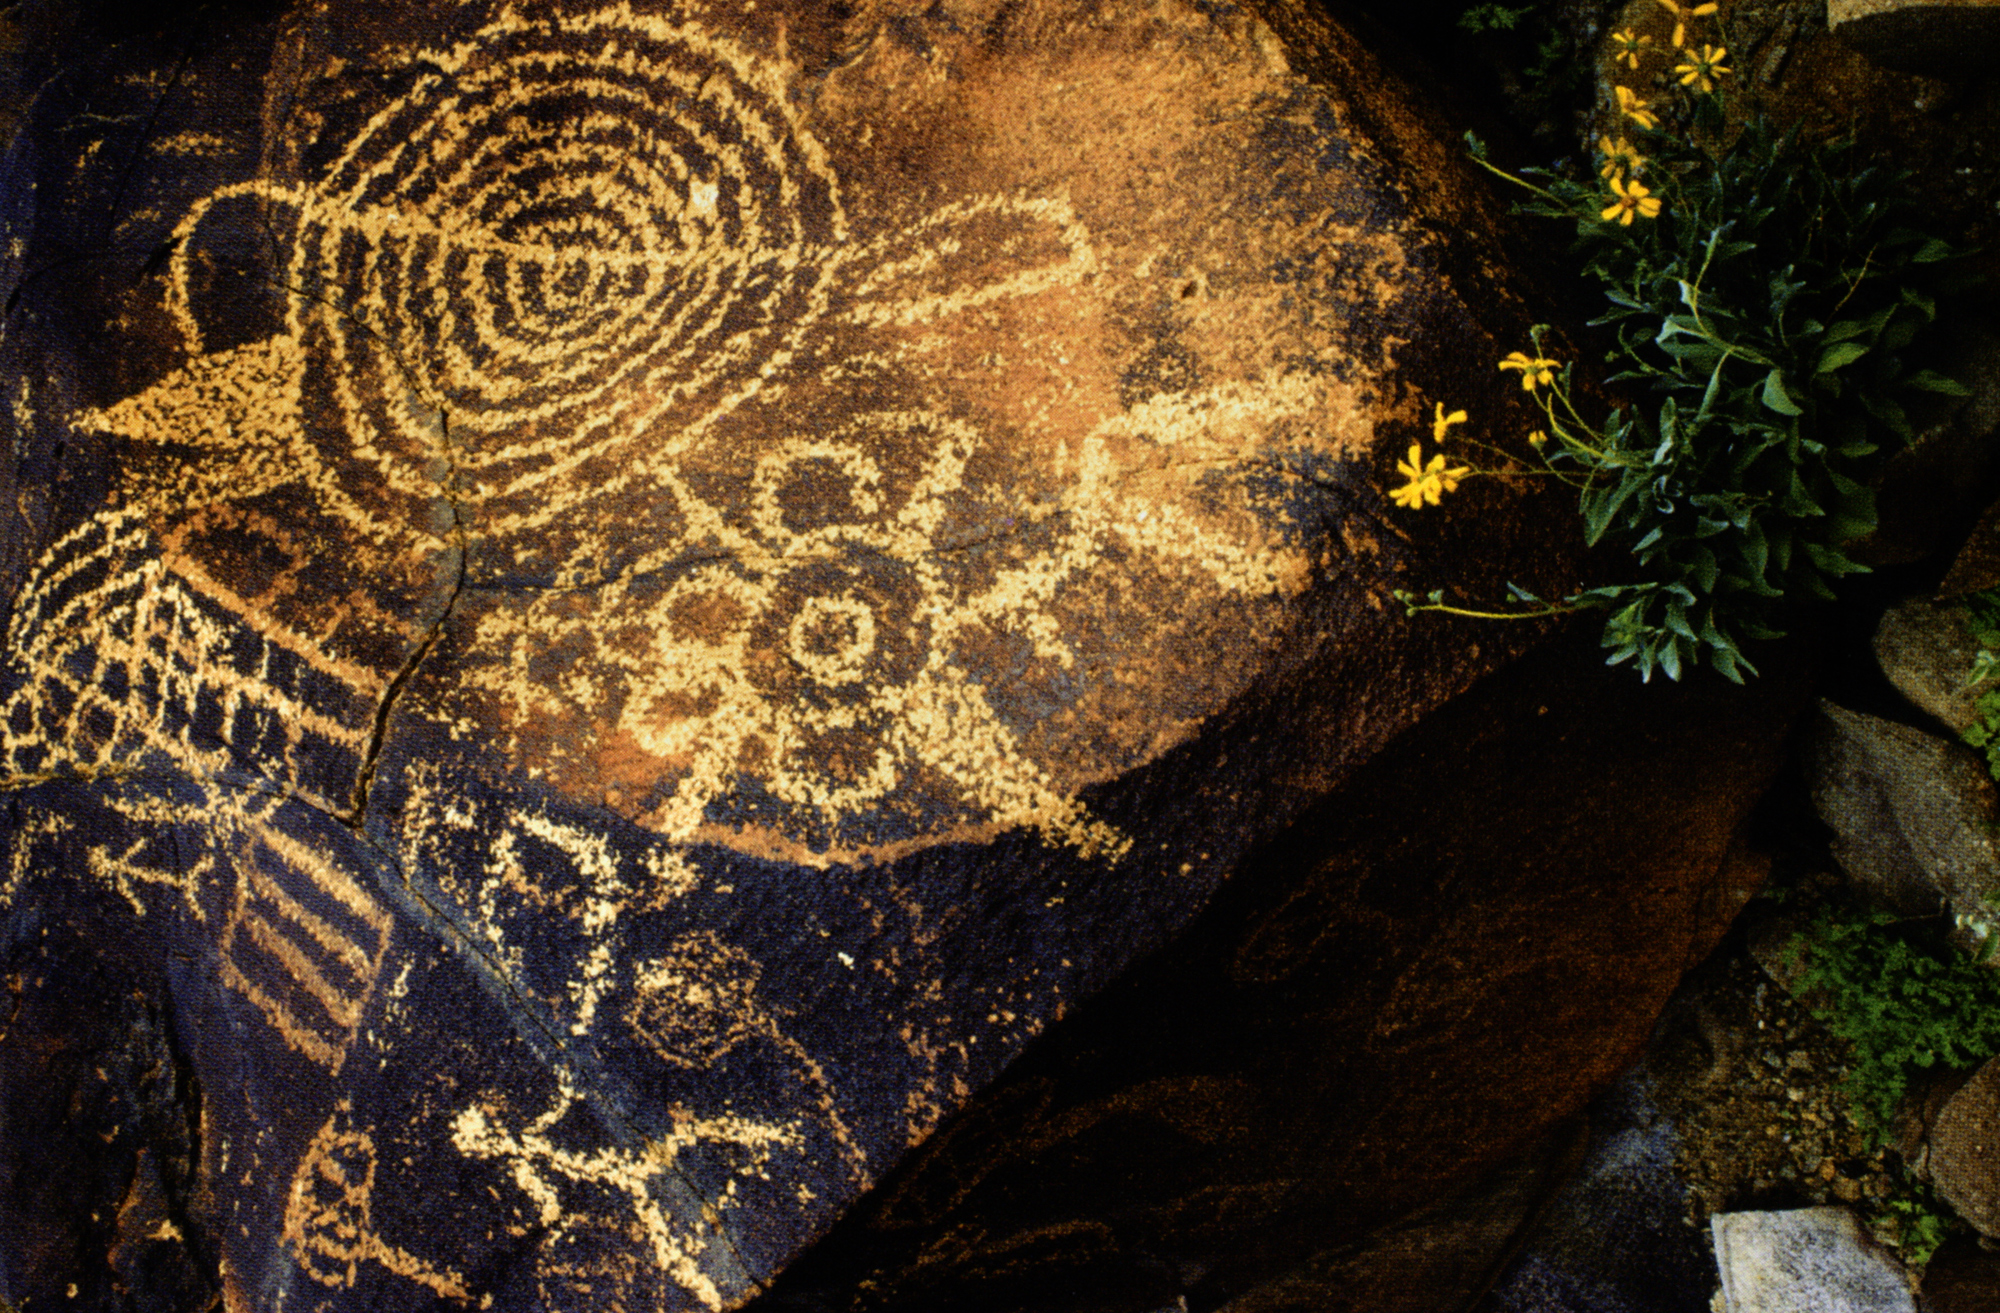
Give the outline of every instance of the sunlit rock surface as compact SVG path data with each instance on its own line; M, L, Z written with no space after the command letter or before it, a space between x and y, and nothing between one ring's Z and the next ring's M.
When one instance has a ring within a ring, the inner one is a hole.
M26 93L0 177L0 399L10 423L0 584L10 598L0 694L0 892L7 954L0 1294L18 1306L355 1310L729 1308L748 1301L1041 1032L1187 925L1227 877L1393 737L1530 642L1532 630L1408 623L1393 587L1493 598L1509 578L1560 592L1575 531L1564 498L1539 484L1473 479L1449 509L1392 508L1393 469L1444 404L1503 446L1533 425L1520 389L1493 368L1529 322L1457 150L1346 35L1318 20L1204 4L735 6L311 2L112 22L39 9L12 78ZM1725 770L1671 861L1668 904L1707 878L1748 792ZM1403 995L1408 1013L1480 1006L1477 975ZM1685 936L1642 963L1636 1009L1663 995ZM1601 955L1666 905L1622 899ZM1406 1194L1478 1164L1427 1165ZM1615 1050L1638 1018L1584 1041Z

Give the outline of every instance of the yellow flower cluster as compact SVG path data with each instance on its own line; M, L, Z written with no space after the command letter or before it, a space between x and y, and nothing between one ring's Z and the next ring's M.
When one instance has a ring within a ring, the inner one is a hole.
M1660 199L1650 196L1648 188L1636 181L1628 183L1615 175L1609 180L1614 197L1599 216L1606 220L1614 220L1626 226L1631 224L1635 215L1647 218L1656 217L1661 208Z
M1468 466L1450 467L1442 451L1425 463L1420 443L1413 443L1408 450L1408 459L1398 462L1397 469L1407 482L1391 491L1392 499L1398 504L1414 510L1426 505L1439 505L1442 493L1456 492L1460 481L1474 472ZM1447 413L1440 402L1435 408L1432 424L1433 440L1442 444L1452 426L1466 422L1468 414L1462 409Z
M1699 53L1688 51L1686 59L1676 67L1675 71L1681 75L1679 80L1682 85L1693 86L1703 94L1713 91L1718 78L1731 70L1720 61L1727 56L1727 49L1705 43Z
M1498 368L1504 371L1514 370L1522 374L1522 390L1532 391L1539 386L1549 386L1553 384L1553 371L1559 362L1541 357L1532 357L1520 351L1513 351L1499 362Z
M1600 218L1630 227L1635 218L1654 218L1661 212L1662 201L1637 179L1646 161L1625 137L1599 136L1599 149L1603 159L1599 172L1610 190ZM1684 57L1674 70L1681 84L1704 94L1714 91L1719 79L1728 73L1727 48L1704 43L1698 51L1687 46L1687 21L1715 14L1719 6L1712 0L1690 5L1677 0L1657 0L1675 18L1671 46ZM1650 101L1625 85L1614 86L1619 116L1646 130L1656 130L1661 122ZM1613 63L1622 62L1630 69L1638 70L1641 56L1652 43L1651 38L1628 28L1612 31Z

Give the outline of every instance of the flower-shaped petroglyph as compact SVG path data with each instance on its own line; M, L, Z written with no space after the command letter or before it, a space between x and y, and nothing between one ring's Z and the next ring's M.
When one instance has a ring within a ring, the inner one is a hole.
M1242 551L1170 504L1126 496L1101 448L1110 434L1091 434L1073 465L1070 498L1023 510L997 490L966 486L979 437L968 425L923 412L864 415L830 439L794 439L758 460L746 513L727 514L669 476L683 521L700 527L709 562L686 569L664 588L614 582L586 601L560 594L488 616L481 645L507 658L471 678L511 700L516 721L581 710L590 699L617 705L616 731L643 753L676 765L664 800L642 819L669 837L695 839L710 809L748 774L808 832L825 836L901 792L947 797L970 816L1003 828L1026 824L1085 851L1120 852L1127 840L1085 812L1030 755L963 659L969 646L1010 635L1051 674L1073 671L1077 661L1052 606L1118 552L1136 550L1231 590L1275 589L1291 564L1278 552ZM927 455L911 479L886 476L874 454L914 446ZM966 540L968 523L1001 523L1010 551L979 553ZM587 687L567 686L546 659L560 650L589 675ZM810 487L815 495L788 503L789 492Z

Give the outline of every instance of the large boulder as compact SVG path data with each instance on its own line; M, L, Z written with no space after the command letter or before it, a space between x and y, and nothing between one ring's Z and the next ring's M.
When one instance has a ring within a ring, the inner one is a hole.
M1185 976L1121 986L1143 1015L1201 1017L1187 983L1222 978L1184 1080L1122 1055L1109 1083L1143 1088L1114 1129L1191 1117L1214 1147L1133 1234L1183 1225L1195 1250L1263 1230L1226 1275L1235 1291L1310 1253L1322 1213L1358 1230L1441 1197L1582 1104L1745 893L1716 869L1771 765L1786 702L1703 688L1658 699L1580 645L1469 702L1459 697L1544 631L1410 623L1389 597L1399 587L1495 597L1509 578L1558 592L1575 576L1573 508L1537 481L1471 480L1448 510L1393 508L1390 471L1445 405L1505 445L1534 413L1495 365L1532 318L1449 136L1343 32L1301 10L1132 1L859 5L301 0L166 14L51 9L9 76L34 89L0 165L0 382L15 458L0 467L0 593L9 599L0 700L0 933L8 1023L0 1042L0 1298L26 1307L692 1309L746 1304L864 1196L950 1198L928 1171L1022 1108L1022 1050L1163 944L1191 943ZM1336 1196L1273 1194L1255 1109L1332 1128ZM989 1254L954 1239L907 1290L978 1284ZM1442 827L1412 811L1412 767L1457 812ZM1311 1081L1288 1094L1279 1045L1315 1055ZM1102 1215L1038 1252L1088 1253ZM1400 734L1397 764L1360 774Z
M1977 72L2000 55L2000 7L1991 0L1827 0L1827 23L1834 34L1883 67L1933 76L1960 76Z
M1807 752L1806 767L1815 807L1832 831L1832 855L1855 886L1877 902L1912 915L1933 914L1945 900L1966 913L1980 913L2000 887L2000 848L1996 848L1994 824L1999 805L1993 781L1980 761L1964 746L1914 728L1823 702Z
M1175 941L1055 1028L901 1165L757 1305L758 1313L1080 1310L1123 1313L1293 1297L1334 1309L1371 1309L1370 1295L1399 1280L1398 1309L1459 1310L1473 1221L1506 1204L1506 1192L1477 1194L1487 1172L1523 1169L1545 1127L1582 1109L1632 1062L1682 975L1710 952L1763 876L1760 862L1731 843L1777 764L1787 714L1804 702L1797 671L1769 665L1761 698L1713 680L1660 688L1603 669L1592 627L1580 626L1562 641L1515 664L1408 730L1281 839L1250 855L1204 914ZM1328 1293L1334 1277L1352 1282L1347 1302Z

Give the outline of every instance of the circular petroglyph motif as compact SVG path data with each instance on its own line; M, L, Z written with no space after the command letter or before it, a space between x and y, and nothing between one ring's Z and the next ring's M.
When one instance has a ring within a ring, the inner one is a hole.
M858 683L866 672L869 657L876 648L876 627L873 609L850 592L831 597L813 596L804 600L787 631L788 649L793 661L817 683L836 688Z
M704 932L678 939L661 957L639 964L634 973L634 995L627 1021L663 1061L675 1066L693 1069L711 1064L751 1038L763 1035L769 1028L755 996L757 965L741 950L724 943L712 933Z
M799 125L774 70L707 30L617 8L538 22L507 15L461 47L427 53L409 90L374 115L317 181L301 188L258 182L223 189L195 207L179 227L184 244L220 202L247 194L291 204L297 215L285 277L293 295L287 341L330 380L347 446L316 482L360 529L377 519L383 490L424 498L448 494L464 509L492 508L480 525L488 534L536 528L560 516L633 439L694 442L704 425L754 391L758 372L789 353L823 310L824 252L838 248L846 232L835 179L817 143ZM177 283L181 326L198 351L201 332L188 311L184 263Z

